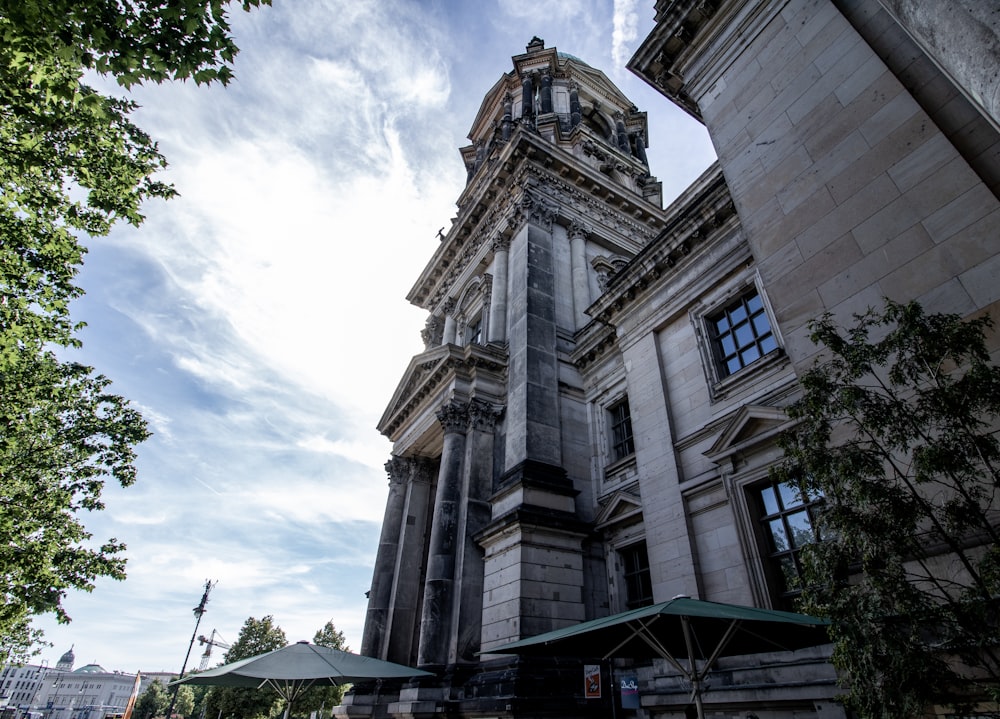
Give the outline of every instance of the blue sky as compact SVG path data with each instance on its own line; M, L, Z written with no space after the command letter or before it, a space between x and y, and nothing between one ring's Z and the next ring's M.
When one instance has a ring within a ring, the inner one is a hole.
M108 238L92 241L80 282L88 294L74 306L75 317L88 323L81 358L114 380L114 388L143 411L155 435L139 448L139 481L129 490L108 486L105 511L85 518L97 541L113 536L128 543L128 580L99 582L93 594L73 593L64 602L74 622L63 627L46 617L36 622L54 645L39 656L52 664L73 644L77 661L124 671L179 671L194 627L193 613L206 579L218 580L199 630L233 642L246 618L272 614L291 642L309 638L331 619L358 651L387 484L383 466L392 448L374 428L410 358L420 351L425 312L406 303L405 296L436 246L438 228L448 227L466 176L459 155L482 98L534 35L604 71L651 120L650 165L670 202L714 160L706 131L626 70L625 64L652 26L653 0L438 0L274 0L274 7L231 16L238 45L235 81L227 88L174 84L138 89L136 121L156 139L171 165L164 175L181 193L175 201L150 203L141 229L119 228ZM187 666L200 664L198 644Z

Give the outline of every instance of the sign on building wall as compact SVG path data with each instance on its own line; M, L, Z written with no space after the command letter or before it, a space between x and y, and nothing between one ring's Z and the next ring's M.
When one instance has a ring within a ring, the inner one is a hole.
M601 698L601 669L600 665L584 665L584 678L585 698L589 699L596 698Z
M632 675L620 677L621 705L623 709L640 709L640 702L638 688L637 677Z

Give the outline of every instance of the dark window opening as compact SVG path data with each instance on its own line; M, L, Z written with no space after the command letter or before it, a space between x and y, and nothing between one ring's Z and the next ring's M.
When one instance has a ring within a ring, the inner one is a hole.
M795 600L802 591L803 583L803 570L800 557L802 547L820 539L815 519L822 502L822 497L804 496L797 485L791 482L771 481L752 490L754 502L757 508L763 546L763 553L777 608L792 610Z
M647 551L644 543L639 543L619 550L619 554L622 559L626 609L631 609L651 605L653 601L653 596Z
M634 444L629 405L627 398L609 408L610 419L612 454L612 461L617 461L634 454Z
M708 317L709 328L714 354L722 378L731 375L778 348L777 342L774 336L760 295L755 290L746 294L717 314Z

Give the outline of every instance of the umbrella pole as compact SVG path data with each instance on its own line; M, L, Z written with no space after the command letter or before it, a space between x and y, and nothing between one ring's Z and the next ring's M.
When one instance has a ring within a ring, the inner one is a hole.
M694 698L698 719L705 719L703 703L701 693L701 675L698 669L693 647L690 622L689 616L681 615L680 618L690 666L690 678L692 685Z

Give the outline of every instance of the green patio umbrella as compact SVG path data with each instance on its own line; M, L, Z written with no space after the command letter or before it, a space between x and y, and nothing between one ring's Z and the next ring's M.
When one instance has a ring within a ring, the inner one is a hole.
M191 684L249 688L270 687L286 700L285 719L287 719L293 701L309 688L318 685L339 685L379 679L401 679L420 676L432 676L429 672L381 660L302 641L273 651L193 674L175 681L170 684Z
M663 658L690 681L698 716L703 719L702 684L720 656L730 656L781 650L795 650L827 643L826 620L802 614L713 602L676 596L669 601L574 625L487 650L483 654L507 653L540 656L562 656L642 659Z

